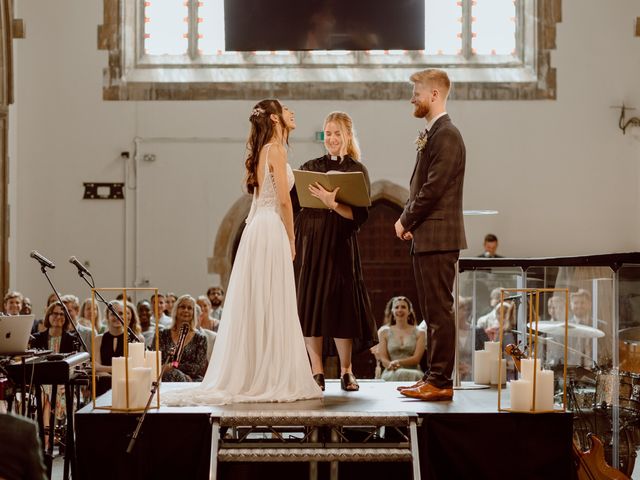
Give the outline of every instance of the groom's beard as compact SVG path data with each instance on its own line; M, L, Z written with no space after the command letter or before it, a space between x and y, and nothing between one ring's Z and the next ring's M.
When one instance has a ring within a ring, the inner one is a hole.
M429 103L425 104L419 103L421 104L415 105L414 112L414 117L419 118L426 118L430 110L430 105L428 104Z

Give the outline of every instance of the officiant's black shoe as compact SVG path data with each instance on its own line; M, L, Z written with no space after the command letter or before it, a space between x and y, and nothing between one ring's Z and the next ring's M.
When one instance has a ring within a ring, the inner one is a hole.
M325 389L325 379L324 374L316 374L312 376L314 377L313 378L317 384L321 389L323 392Z
M348 372L343 374L341 378L341 386L342 390L349 391L359 391L359 385L355 377L352 372Z

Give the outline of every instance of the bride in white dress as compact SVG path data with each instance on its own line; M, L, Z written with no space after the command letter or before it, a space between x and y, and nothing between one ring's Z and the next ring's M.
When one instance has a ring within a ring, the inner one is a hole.
M294 275L292 260L295 256L293 216L289 191L293 185L293 174L287 160L285 145L289 131L295 128L294 114L276 100L263 100L256 105L250 116L251 130L248 142L247 175L246 182L249 193L253 193L253 201L233 266L217 338L208 369L202 383L161 393L162 403L169 405L215 405L242 402L285 402L322 397L322 393L312 376L297 311Z

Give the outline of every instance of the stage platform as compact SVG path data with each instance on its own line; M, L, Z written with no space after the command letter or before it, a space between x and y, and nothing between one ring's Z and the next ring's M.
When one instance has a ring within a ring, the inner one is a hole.
M231 429L238 418L272 418L281 417L313 423L313 418L363 419L359 423L377 424L376 417L404 416L416 419L420 475L422 479L496 479L516 476L520 479L570 479L573 475L571 442L572 434L572 417L570 413L529 414L497 412L497 389L456 389L452 402L424 402L403 397L395 390L400 383L362 380L360 392L343 392L338 381L328 380L324 398L290 403L251 403L201 407L164 407L150 410L132 454L126 453L130 435L134 431L139 414L114 413L88 405L76 413L78 478L105 479L181 478L200 479L209 478L213 424ZM309 463L259 463L237 460L217 463L217 478L271 478L276 475L282 478L309 478ZM340 461L338 471L340 478L351 478L355 475L366 475L368 479L413 478L412 463L382 462L366 462L361 459L357 463ZM388 427L381 441L391 444L401 442ZM329 464L321 463L317 478L329 478ZM98 405L110 405L110 392L98 398ZM165 383L161 386L164 391L181 385ZM321 445L323 438L313 440Z

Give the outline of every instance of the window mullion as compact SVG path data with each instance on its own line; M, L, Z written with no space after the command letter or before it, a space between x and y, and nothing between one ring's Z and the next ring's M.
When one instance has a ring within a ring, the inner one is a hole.
M472 0L461 0L462 6L462 26L461 30L462 36L462 55L465 60L469 60L472 56Z
M136 23L135 32L135 50L134 55L136 65L145 54L145 18L146 14L145 7L145 0L140 0L135 3L135 9L134 18ZM136 34L139 30L140 34Z
M199 0L188 0L188 54L190 59L194 60L199 57L198 52L198 8Z
M525 55L524 51L525 47L525 11L524 0L515 0L515 13L516 17L515 34L515 56L523 63L525 59Z

